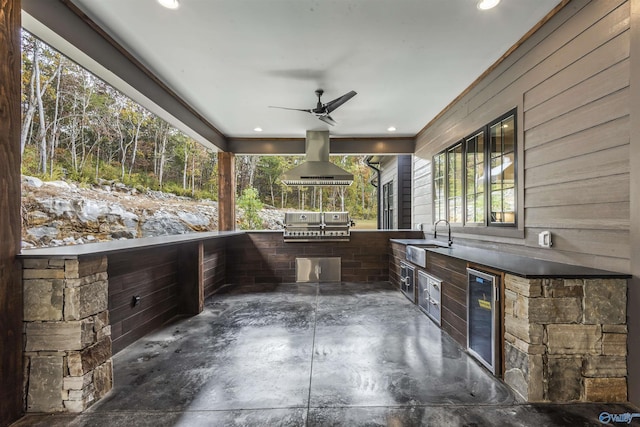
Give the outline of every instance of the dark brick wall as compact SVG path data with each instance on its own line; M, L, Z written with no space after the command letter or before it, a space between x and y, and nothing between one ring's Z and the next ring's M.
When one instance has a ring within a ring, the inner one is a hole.
M349 242L326 242L284 243L282 232L250 232L246 234L232 237L227 240L227 284L280 283L295 282L295 258L300 257L340 257L342 265L342 281L349 282L389 281L389 267L390 239L423 238L421 231L353 231Z

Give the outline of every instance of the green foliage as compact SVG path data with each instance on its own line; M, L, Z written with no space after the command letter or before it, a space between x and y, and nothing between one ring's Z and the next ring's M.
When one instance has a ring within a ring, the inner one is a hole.
M244 215L240 223L240 228L244 230L250 230L261 229L263 225L258 213L263 208L263 204L258 197L258 192L255 188L249 187L244 190L240 198L238 197L237 206L244 211Z
M187 188L188 189L184 189L181 184L179 184L175 182L168 182L167 184L163 186L162 191L175 194L175 195L187 197L191 197L191 190Z
M136 189L141 188L145 189L146 188L156 189L159 188L158 181L154 174L147 172L140 172L138 173L134 173L130 175L125 176L124 183L125 184Z
M77 171L71 170L67 173L67 178L72 181L77 182L86 186L90 184L95 184L95 175L85 169L81 171Z
M39 171L39 159L37 149L35 146L26 146L22 156L21 173L25 175L35 176Z
M197 200L208 200L217 201L217 193L213 193L209 191L203 190L196 190L193 195L192 197Z
M119 180L121 174L120 165L117 163L109 164L111 163L101 163L99 166L99 177L106 180Z

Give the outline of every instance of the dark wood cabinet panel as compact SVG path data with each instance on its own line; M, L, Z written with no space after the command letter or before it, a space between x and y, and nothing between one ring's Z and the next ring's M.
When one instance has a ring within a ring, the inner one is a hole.
M466 347L467 341L467 278L466 271L467 265L466 261L431 252L429 251L426 271L436 277L442 280L442 328L463 347Z

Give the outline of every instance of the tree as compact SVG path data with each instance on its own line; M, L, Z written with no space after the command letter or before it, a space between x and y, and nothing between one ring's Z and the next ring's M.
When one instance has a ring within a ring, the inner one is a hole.
M23 96L26 106L25 112L23 116L23 120L21 142L21 152L23 153L28 139L31 132L31 127L36 108L38 112L38 129L37 140L39 143L39 171L44 175L47 171L48 162L47 139L47 132L46 113L43 99L52 82L61 71L62 63L59 56L42 54L43 43L32 37L23 38L25 45L31 49L31 67L26 66L25 69L31 72L31 76L29 80L29 93L28 97ZM43 82L43 73L50 72L49 76Z
M284 162L282 156L264 156L259 159L257 167L260 172L259 177L266 180L269 187L269 192L271 199L271 205L276 206L274 189L280 177L284 171Z
M259 216L258 213L263 207L262 203L259 199L257 190L251 187L244 189L241 197L238 199L237 206L245 212L240 223L240 229L261 229L263 225Z

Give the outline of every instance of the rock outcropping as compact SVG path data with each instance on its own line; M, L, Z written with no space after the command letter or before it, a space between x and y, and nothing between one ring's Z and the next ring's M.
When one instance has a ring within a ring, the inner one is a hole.
M55 246L112 240L217 230L217 202L209 200L197 200L157 191L140 192L121 183L103 180L97 185L85 187L63 181L46 182L34 177L22 176L22 231L23 247ZM264 229L280 229L284 213L275 209L264 209L261 213ZM237 212L240 219L243 212Z

